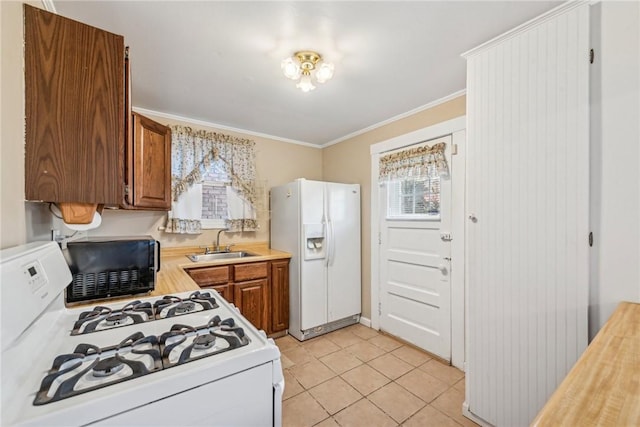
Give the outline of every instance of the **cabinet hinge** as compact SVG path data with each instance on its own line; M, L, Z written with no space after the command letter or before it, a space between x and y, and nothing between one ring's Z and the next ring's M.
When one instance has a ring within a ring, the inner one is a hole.
M127 61L129 58L129 46L126 46L125 48L125 52L124 56Z
M453 155L457 155L458 153L458 145L456 144L452 144L451 154Z
M125 195L129 195L130 191L129 185L125 185L124 188L124 193Z
M595 63L594 62L595 54L594 49L590 49L589 58L591 64Z

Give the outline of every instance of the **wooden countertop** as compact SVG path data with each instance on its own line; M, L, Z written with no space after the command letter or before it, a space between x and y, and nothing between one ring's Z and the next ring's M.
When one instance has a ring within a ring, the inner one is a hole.
M254 253L256 256L234 259L227 259L205 262L192 262L185 255L196 253L203 253L203 249L198 247L169 247L161 249L161 269L157 274L155 288L150 294L129 295L125 297L68 304L68 306L93 306L100 303L107 303L122 300L129 300L133 298L152 297L183 292L189 292L201 289L185 271L186 268L194 268L218 265L224 265L264 261L291 258L291 253L270 249L266 243L258 244L239 244L234 246L234 250Z
M531 426L640 426L640 303L622 302L594 339L569 373L534 420Z
M267 244L247 245L239 245L234 246L234 250L250 252L258 255L245 258L230 259L226 259L204 262L193 262L186 257L186 255L196 253L204 253L202 248L186 247L162 248L161 268L157 275L157 281L154 291L148 295L154 296L199 290L199 287L185 271L186 268L194 268L210 266L264 261L291 258L291 254L289 253L268 248Z

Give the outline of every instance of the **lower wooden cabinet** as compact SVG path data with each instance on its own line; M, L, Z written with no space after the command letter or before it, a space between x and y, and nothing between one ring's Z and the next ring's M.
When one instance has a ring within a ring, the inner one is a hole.
M271 300L270 302L271 310L270 334L287 330L289 323L289 259L284 260L272 261L270 270L271 280Z
M244 317L259 329L269 333L268 314L269 283L267 279L262 279L233 284L234 292L234 303L240 310Z
M234 289L233 284L232 284L226 283L228 284L221 285L209 286L216 291L227 301L233 304L235 303L234 294Z
M289 322L289 259L194 268L186 270L193 280L203 289L211 288L217 291L224 299L238 307L243 316L259 329L263 330L269 335L285 332L288 328Z

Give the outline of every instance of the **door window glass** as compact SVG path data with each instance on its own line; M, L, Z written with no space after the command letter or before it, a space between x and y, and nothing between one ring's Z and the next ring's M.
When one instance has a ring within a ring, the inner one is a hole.
M435 166L430 165L427 176L413 177L407 177L391 180L386 183L387 187L387 219L439 219L440 215L440 177L436 170Z

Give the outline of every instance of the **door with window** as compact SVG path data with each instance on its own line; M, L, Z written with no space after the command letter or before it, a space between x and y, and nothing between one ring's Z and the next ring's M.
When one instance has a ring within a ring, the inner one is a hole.
M446 162L443 170L439 161L424 166L412 167L393 177L380 180L380 239L380 271L380 299L379 312L381 329L444 359L451 360L451 305L450 272L451 237L450 233L451 219L451 182L450 159L451 135L390 153L384 153L381 158L388 154L402 156L402 153L425 151L444 143L443 157ZM405 164L411 160L404 159Z

